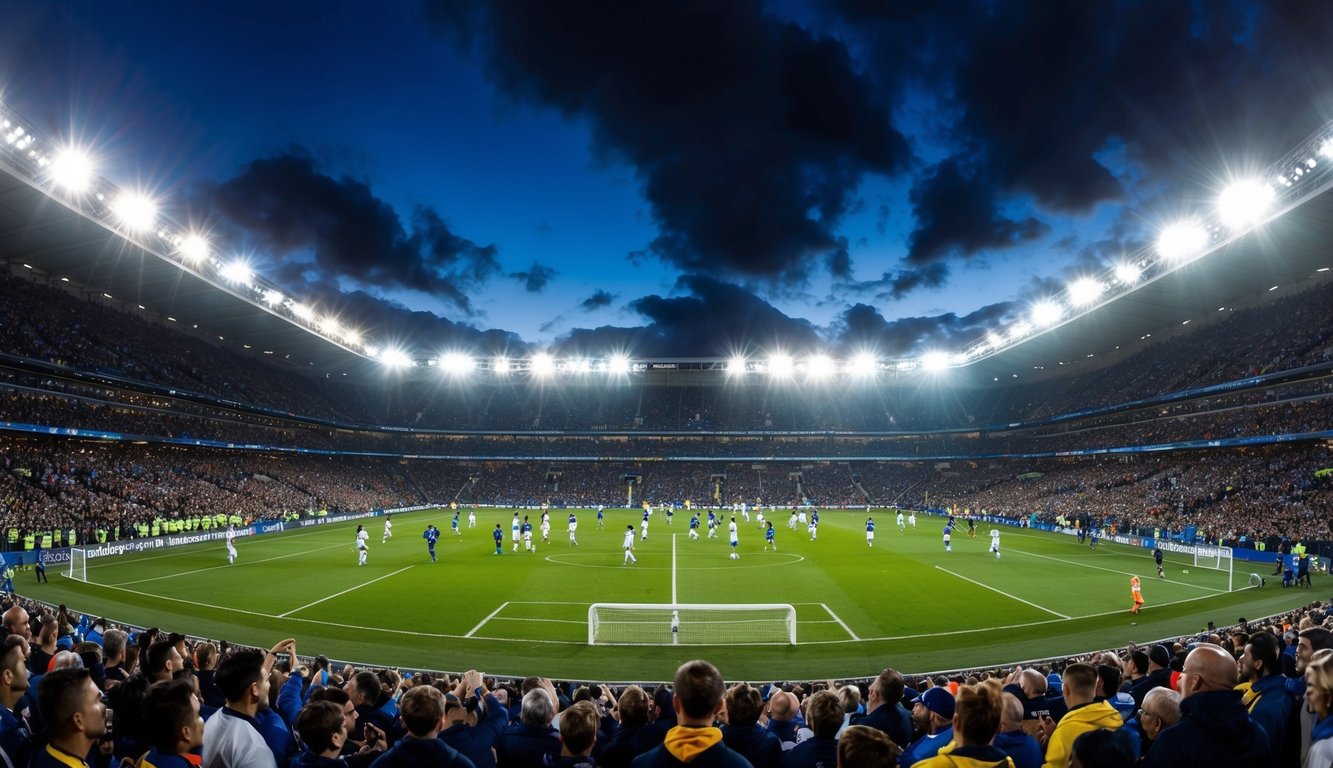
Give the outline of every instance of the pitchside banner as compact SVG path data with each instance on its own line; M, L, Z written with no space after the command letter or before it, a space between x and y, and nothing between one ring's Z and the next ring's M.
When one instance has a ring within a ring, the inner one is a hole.
M128 540L81 548L89 560L110 556L116 556L209 542L225 540L227 535L226 529L217 529L205 532L201 531L148 538ZM375 510L367 512L334 514L285 523L281 521L263 521L234 529L234 534L236 538L281 532L285 530L350 521L381 516L387 513L399 513L435 508L434 506L414 506L385 510ZM42 562L47 566L66 563L71 559L70 547L41 550ZM17 564L18 558L32 553L6 553L5 561L10 564Z

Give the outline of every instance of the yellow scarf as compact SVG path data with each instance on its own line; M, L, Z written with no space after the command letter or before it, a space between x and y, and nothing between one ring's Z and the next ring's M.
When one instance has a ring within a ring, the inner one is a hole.
M663 743L669 753L682 762L690 762L700 754L721 741L723 735L718 727L699 727L677 726L669 730Z

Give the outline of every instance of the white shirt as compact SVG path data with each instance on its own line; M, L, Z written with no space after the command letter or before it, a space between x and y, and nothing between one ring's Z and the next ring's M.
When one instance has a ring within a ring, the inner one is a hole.
M625 534L623 548L628 549L634 548L633 547L635 539L635 533L631 530L627 530Z
M225 708L216 712L205 724L202 768L276 768L276 762L272 752L254 725L239 715L232 715Z
M358 532L356 537L358 548L365 549L366 547L366 542L369 537L368 532L363 529Z
M990 535L993 540L993 544L998 545L1000 534L998 530L992 530Z

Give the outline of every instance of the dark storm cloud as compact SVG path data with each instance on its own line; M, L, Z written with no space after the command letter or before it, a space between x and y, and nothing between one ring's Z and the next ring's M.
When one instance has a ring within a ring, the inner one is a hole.
M933 172L911 189L910 198L918 226L908 239L908 263L919 266L928 265L952 255L968 256L984 251L1008 248L1037 239L1049 230L1045 224L1032 217L1015 220L1007 217L1001 212L994 188L976 178L975 169L966 168L962 160L951 158L940 163Z
M442 318L432 312L412 310L395 301L359 290L347 292L330 283L305 283L302 298L318 306L324 311L337 317L344 326L358 329L367 337L386 345L400 345L418 354L428 354L451 347L474 350L480 353L519 353L530 347L514 333L497 329L482 330L471 325Z
M242 230L255 246L277 256L309 251L314 262L279 262L276 276L307 281L313 278L342 278L388 290L405 289L422 291L451 303L467 313L473 311L467 292L499 271L496 246L478 244L453 232L443 218L429 206L416 208L407 226L391 206L375 196L367 182L347 177L336 178L320 171L308 151L294 147L283 153L249 162L237 176L204 191L209 212L221 217L225 226Z
M610 293L604 290L599 289L580 303L580 307L590 311L608 306L614 301L615 297Z
M1004 319L1012 316L1018 306L1013 303L1005 302L987 306L961 317L953 313L930 317L910 317L887 321L876 308L865 304L857 304L847 309L833 326L831 333L836 345L845 352L855 352L869 349L882 356L902 356L915 355L934 350L956 350L975 340Z
M542 292L552 278L558 274L557 270L534 262L528 270L509 273L509 277L523 283L526 291L532 293Z
M598 152L627 161L636 169L660 233L649 245L649 253L686 271L705 271L771 279L801 279L818 268L844 275L850 271L850 257L834 229L853 204L853 193L865 173L891 174L903 170L910 154L903 136L892 126L887 106L841 43L765 15L759 1L717 2L626 3L613 0L575 4L502 2L482 6L458 0L427 0L428 13L439 28L480 50L495 81L515 98L535 100L590 123Z

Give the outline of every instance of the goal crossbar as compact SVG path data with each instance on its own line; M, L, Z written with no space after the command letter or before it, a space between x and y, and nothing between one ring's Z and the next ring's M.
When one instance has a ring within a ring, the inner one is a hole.
M793 645L797 643L795 609L791 604L593 603L588 610L588 645Z

